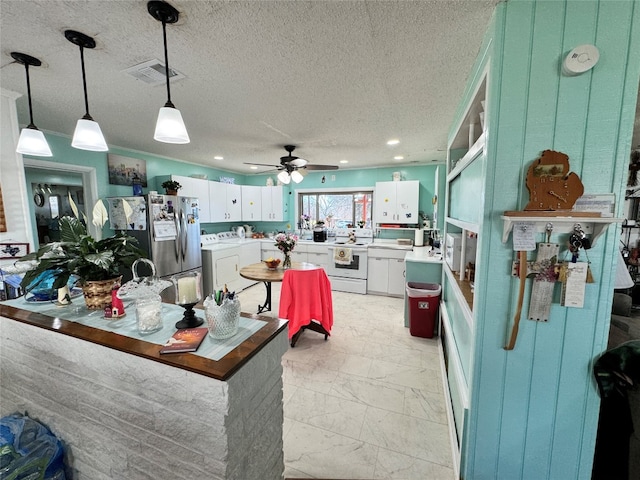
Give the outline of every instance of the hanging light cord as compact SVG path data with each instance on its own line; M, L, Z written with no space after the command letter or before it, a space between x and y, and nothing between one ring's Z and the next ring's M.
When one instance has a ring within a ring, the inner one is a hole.
M167 91L167 101L165 107L175 108L175 107L171 100L170 85L169 71L168 52L167 44L166 27L166 21L164 18L162 21L164 46L165 64L166 85Z
M93 119L89 113L88 95L87 93L86 78L84 58L84 49L82 45L79 45L80 50L81 64L83 83L84 94L85 106L86 114L82 118L86 120L90 120L93 121Z
M29 67L28 63L25 63L26 79L27 83L28 105L29 107L30 123L27 127L27 128L32 129L37 129L33 121L32 104L30 84Z

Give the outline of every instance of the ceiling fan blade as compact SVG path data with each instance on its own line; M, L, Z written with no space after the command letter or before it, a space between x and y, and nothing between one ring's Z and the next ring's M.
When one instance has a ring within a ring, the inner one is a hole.
M338 166L330 165L308 164L302 168L306 168L308 170L336 170L339 168Z
M279 167L278 165L268 164L254 163L244 162L244 164L248 165L265 166L275 168Z

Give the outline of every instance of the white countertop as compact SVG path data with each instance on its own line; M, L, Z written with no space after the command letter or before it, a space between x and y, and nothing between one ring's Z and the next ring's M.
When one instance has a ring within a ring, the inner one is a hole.
M442 257L441 253L431 254L433 248L429 246L423 247L414 247L413 251L407 253L405 257L405 262L430 263L442 263Z

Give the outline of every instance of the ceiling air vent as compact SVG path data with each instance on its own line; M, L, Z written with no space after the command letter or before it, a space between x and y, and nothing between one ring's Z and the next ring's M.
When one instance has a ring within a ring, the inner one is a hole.
M157 59L154 59L149 61L136 65L124 70L123 72L132 76L138 80L140 80L150 85L160 85L165 84L165 67L164 63ZM178 80L186 77L183 74L170 67L169 70L169 76L170 80Z

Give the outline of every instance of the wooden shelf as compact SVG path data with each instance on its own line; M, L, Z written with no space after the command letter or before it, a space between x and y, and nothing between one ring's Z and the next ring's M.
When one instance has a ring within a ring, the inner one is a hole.
M478 224L464 221L451 217L446 217L445 222L458 227L464 230L473 232L477 234L479 233L480 225Z
M483 151L485 143L485 136L484 131L482 134L465 155L456 162L455 166L447 176L447 182L450 182L454 179L469 165L477 158L478 158Z
M473 331L473 310L474 294L471 290L471 287L469 282L459 279L458 272L453 272L445 262L443 262L443 268L449 281L453 285L458 302L461 306L461 309L464 313L465 319L469 327L470 331Z
M621 223L625 220L622 218L602 217L597 214L586 212L567 212L567 215L560 215L559 212L540 212L529 211L525 212L507 212L500 217L503 221L503 230L502 243L506 243L515 222L530 222L534 223L537 233L544 233L547 223L553 224L553 234L562 233L569 233L573 232L574 225L579 223L585 233L593 235L591 242L593 246L596 241L604 232L609 225L613 223Z

